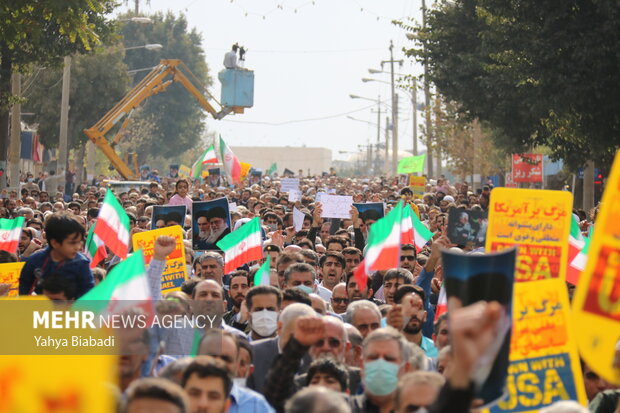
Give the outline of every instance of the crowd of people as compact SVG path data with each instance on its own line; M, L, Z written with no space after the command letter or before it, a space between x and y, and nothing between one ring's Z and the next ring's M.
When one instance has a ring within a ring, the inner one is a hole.
M474 192L464 181L451 184L445 179L429 180L424 196L417 198L395 178L346 178L334 176L300 176L301 200L290 203L277 178L263 177L259 184L212 186L171 175L153 180L149 186L115 194L129 217L131 234L150 230L155 205L187 205L188 214L194 202L225 198L237 208L231 212L229 232L237 230L255 216L261 219L264 261L251 262L231 272L224 273L224 256L220 250L192 250L192 220L190 214L179 222L161 222L160 226L180 224L184 230L188 277L179 290L162 296L160 286L166 258L174 249L175 239L163 236L157 238L147 274L156 311L161 314L216 315L215 328L199 331L197 346L195 331L174 330L157 337L150 331L140 335L139 344L144 350L119 357L118 401L120 411L131 413L147 411L174 412L471 412L481 407L472 389L472 371L495 334L500 312L498 303L481 302L434 316L442 280L441 250L447 248L476 249L476 244L451 242L447 229L449 212L453 207L484 214L489 205L491 185ZM120 260L111 253L92 271L83 252L85 235L97 219L106 189L103 177L76 187L70 197L59 179L28 175L18 191L2 191L0 218L25 217L17 255L0 251L0 262L25 261L19 284L19 294L42 294L54 300L75 300L103 281ZM351 208L351 219L324 219L315 194L323 191L352 196L354 202L383 202L387 212L402 199L435 235L422 249L410 244L401 245L399 267L373 273L364 286L352 274L363 259L369 230L378 216ZM620 412L619 389L604 381L584 363L583 378L591 410L567 400L547 407L542 412ZM212 244L224 234L217 216L203 216L199 234ZM271 264L270 285L254 285L254 275L268 256ZM298 232L293 225L293 206L304 213L304 224ZM583 232L595 217L577 210ZM9 286L2 285L0 291L6 295ZM470 225L463 216L461 226Z

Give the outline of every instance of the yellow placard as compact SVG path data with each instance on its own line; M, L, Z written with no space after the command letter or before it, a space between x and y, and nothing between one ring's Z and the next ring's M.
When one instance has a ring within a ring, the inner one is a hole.
M409 186L413 193L413 199L422 199L426 191L426 177L410 175L409 178Z
M515 282L522 282L549 279L565 280L568 251L568 240L572 216L572 194L564 191L504 188L496 188L491 193L489 209L489 221L486 239L486 248L488 252L497 251L514 246L519 246L515 274Z
M182 164L182 166L181 164L178 171L178 175L183 178L185 178L190 177L191 173L191 168L187 166Z
M114 397L113 386L116 381L116 372L117 356L68 356L54 355L52 356L0 356L0 388L2 392L0 399L0 411L7 412L47 413L51 412L74 413L108 413L116 410L116 402Z
M579 334L576 336L581 354L588 365L600 376L609 382L620 385L620 155L617 152L602 200L588 254L587 264L579 279L573 301L573 318Z
M240 162L241 169L240 171L240 175L241 179L245 179L245 178L248 174L252 166L250 164L242 162Z
M491 413L502 412L537 412L542 408L560 400L576 400L585 406L587 402L578 352L571 325L569 301L564 283L556 279L517 283L514 286L513 301L513 319L510 349L510 363L507 384L507 397L503 399L495 406L487 411Z
M183 235L182 228L177 225L148 231L135 233L132 238L133 246L134 250L142 248L144 256L145 264L149 263L153 256L153 248L157 237L162 236L169 236L176 239L176 248L168 257L166 261L166 266L162 275L162 281L161 288L162 294L180 290L181 285L187 278L185 255L185 251L183 243Z
M14 297L19 295L19 277L22 269L26 262L14 262L12 263L8 263L0 264L0 284L10 284L11 286L7 296L10 297Z

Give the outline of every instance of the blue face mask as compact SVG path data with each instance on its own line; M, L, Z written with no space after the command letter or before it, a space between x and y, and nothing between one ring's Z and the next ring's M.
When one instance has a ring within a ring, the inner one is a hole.
M380 358L374 361L364 363L364 384L367 390L372 394L378 396L388 395L396 390L398 380L398 376L399 365Z
M302 284L295 287L295 288L299 289L304 292L308 294L311 294L315 291L311 290L313 289Z

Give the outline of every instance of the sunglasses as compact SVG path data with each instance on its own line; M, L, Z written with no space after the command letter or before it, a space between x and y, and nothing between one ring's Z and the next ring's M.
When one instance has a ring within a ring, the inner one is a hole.
M401 256L400 259L400 261L405 261L405 260L409 261L413 261L417 259L416 258L415 256Z
M347 298L332 298L332 301L336 303L348 304L349 303L349 299Z
M341 343L341 341L335 338L328 338L327 341L328 346L332 348L336 348L340 347ZM325 339L321 339L316 342L315 346L318 347L323 347L325 343Z

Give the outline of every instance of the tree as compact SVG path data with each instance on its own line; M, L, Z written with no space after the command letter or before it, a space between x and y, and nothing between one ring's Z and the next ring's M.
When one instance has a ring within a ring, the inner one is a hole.
M204 52L201 46L201 36L194 28L189 32L186 18L182 15L176 17L170 12L165 15L158 13L149 17L153 20L153 24L147 25L125 24L121 29L126 47L138 46L157 43L164 47L159 51L140 49L127 50L125 61L130 69L140 69L156 66L162 58L182 60L205 86L210 84ZM142 162L147 155L171 158L186 150L195 148L203 134L205 114L201 107L183 86L174 83L164 92L151 97L146 101L137 117L144 117L155 120L151 143L140 156ZM134 74L133 85L137 84L149 71L141 71Z
M10 84L11 73L16 70L25 71L33 64L48 66L58 65L65 55L87 51L99 44L112 33L112 25L104 19L112 11L116 3L112 0L6 0L0 7L0 69L0 163L6 160L8 145L8 130L9 110L12 100Z
M533 0L456 0L441 3L437 8L428 12L426 30L416 25L399 24L407 30L415 33L418 44L406 53L421 60L428 59L430 78L443 96L459 103L462 112L471 119L479 118L495 129L496 143L510 151L521 152L539 144L552 148L552 158L563 158L573 169L594 158L604 166L610 164L615 151L620 145L620 102L617 98L620 87L620 9L613 0L571 0L542 2Z
M128 89L129 77L126 66L123 60L124 54L122 45L98 48L94 53L78 55L74 57L71 70L69 123L68 134L68 148L76 149L84 145L88 139L83 130L90 127L102 117L113 106L122 98ZM62 79L62 69L47 69L39 73L30 93L26 96L27 100L24 106L25 110L35 114L33 121L39 124L38 131L42 142L46 147L55 148L58 144Z

